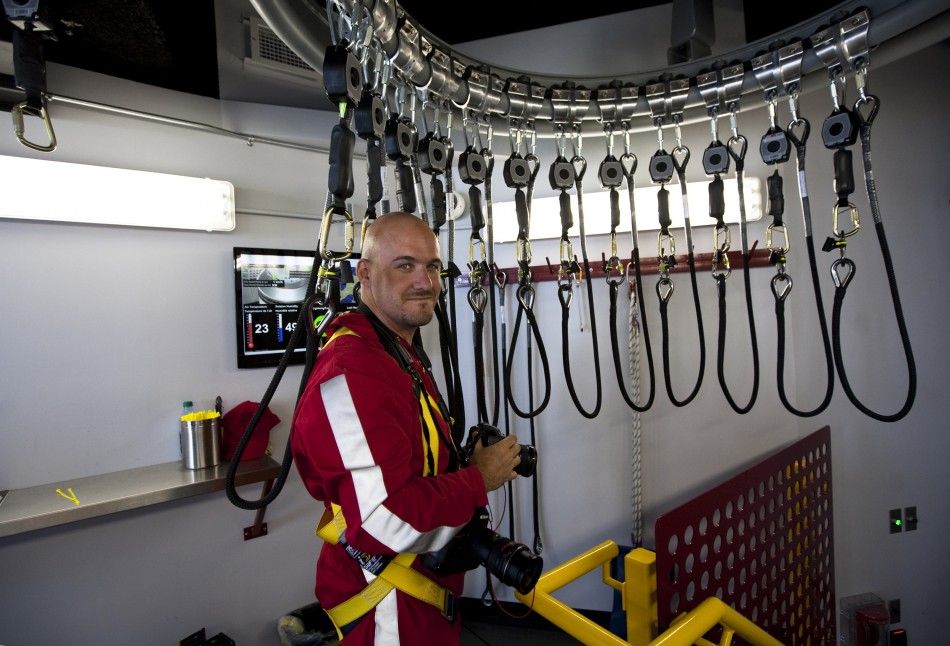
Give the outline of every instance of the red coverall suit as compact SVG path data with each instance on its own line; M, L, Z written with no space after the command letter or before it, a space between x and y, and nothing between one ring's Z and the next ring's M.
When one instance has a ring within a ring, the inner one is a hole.
M347 543L368 554L424 553L439 550L470 520L477 508L488 504L482 475L474 466L447 473L451 439L449 427L436 410L432 411L440 431L435 477L423 477L426 455L419 404L410 377L385 350L369 320L359 312L340 314L327 331L328 338L345 327L321 352L295 414L292 448L299 472L310 494L328 507L331 502L341 505L347 526L344 536ZM458 644L461 626L458 616L451 623L434 607L394 589L344 636L346 645L375 644ZM331 608L360 592L374 577L345 552L344 545L324 543L317 562L316 595L323 608ZM440 577L424 569L417 558L413 566L457 596L463 591L464 573ZM430 396L437 399L437 388L410 346L397 336L397 341L408 350Z

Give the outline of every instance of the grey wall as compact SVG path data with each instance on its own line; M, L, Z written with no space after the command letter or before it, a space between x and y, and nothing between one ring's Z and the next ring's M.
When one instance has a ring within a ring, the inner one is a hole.
M240 214L234 234L214 234L0 221L0 249L9 277L0 287L5 326L20 332L0 336L0 489L17 488L176 459L175 418L181 399L223 395L228 404L261 397L270 371L236 371L233 355L231 247L237 245L311 247L317 233L315 220ZM801 422L783 411L775 396L774 337L768 268L752 272L763 369L759 403L751 414L739 418L725 406L710 364L699 400L684 409L673 408L660 390L655 408L643 416L644 506L647 522L742 467L828 423L833 429L837 587L840 596L867 591L903 599L905 624L919 643L940 642L937 609L950 599L948 558L937 539L950 528L946 500L948 446L939 387L947 381L947 349L941 337L949 308L937 266L947 241L947 135L938 127L949 93L944 84L929 83L925 70L948 70L950 51L943 45L872 73L871 82L885 103L875 132L876 172L919 370L918 403L909 417L896 425L878 424L855 412L839 390L831 408L817 419ZM270 536L245 543L240 532L252 515L232 508L220 493L0 540L0 643L167 644L202 626L227 632L241 643L273 643L275 617L310 600L317 541L311 536L318 509L294 477L268 515ZM551 405L538 424L546 563L556 564L607 538L630 541L630 415L615 392L606 326L606 289L599 283L596 305L606 403L602 415L590 423L575 412L560 379L559 315L553 283L543 283L537 305L556 383ZM52 158L228 179L238 187L238 210L314 214L322 203L326 161L321 155L264 147L60 107L53 110L62 146ZM845 348L856 389L882 408L896 407L905 379L872 231L866 231L848 247L860 270L847 303ZM53 67L49 86L56 91L293 139L324 141L333 116L241 104L221 104ZM789 375L802 404L821 396L820 352L801 242L790 267L797 284L790 312ZM677 391L683 393L696 366L688 282L678 275L673 306ZM749 384L739 277L733 277L729 315L737 336L730 348L729 375L742 399ZM830 155L814 142L809 174L818 237L828 226ZM611 594L594 576L567 588L560 597L576 607L608 608ZM888 535L885 515L890 507L917 504L922 528L913 534ZM291 369L273 407L284 422L275 431L275 446L284 447L298 369ZM588 335L580 335L573 360L585 402L592 396ZM716 313L712 280L700 276L710 361L714 355ZM518 487L519 539L530 543L529 487ZM804 113L817 124L830 109L824 92L804 97ZM467 311L461 310L464 380L473 384ZM741 115L743 129L754 142L765 125L764 110ZM788 182L788 220L794 240L802 239L793 186ZM0 129L0 153L27 156L8 129ZM702 125L685 130L687 144L704 147L708 130ZM636 135L633 146L644 159L653 151L651 135ZM551 242L536 244L535 262L558 252ZM498 246L500 264L512 264L512 245ZM584 150L597 161L604 149L591 138ZM709 248L708 228L696 232L697 250ZM607 240L597 236L590 241L591 256L599 256ZM655 346L659 355L659 324L649 295ZM654 235L643 234L644 255L653 255ZM469 580L469 594L481 594L478 576ZM748 172L763 178L766 169L753 161ZM455 255L464 259L463 231ZM526 425L519 421L515 430L526 439ZM696 162L689 178L703 179ZM751 237L762 239L760 223Z

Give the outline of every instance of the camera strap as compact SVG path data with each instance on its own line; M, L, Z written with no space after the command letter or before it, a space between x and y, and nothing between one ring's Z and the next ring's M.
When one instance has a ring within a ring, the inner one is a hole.
M438 449L440 433L432 413L436 410L451 430L452 422L448 409L441 395L436 388L434 398L426 389L421 376L413 365L413 359L388 328L384 326L370 309L361 303L357 310L366 317L373 327L383 348L411 378L414 392L419 403L420 417L423 423L423 443L427 453L426 460L427 475L435 475L437 471ZM412 344L413 350L429 377L431 383L435 383L431 373L431 363L422 346L420 335L417 331ZM449 460L448 471L456 471L459 467L458 449L454 439L449 444Z

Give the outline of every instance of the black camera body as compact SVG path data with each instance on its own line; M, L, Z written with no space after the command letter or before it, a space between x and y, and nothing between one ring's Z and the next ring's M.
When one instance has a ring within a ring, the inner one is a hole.
M467 442L462 449L461 458L463 465L468 466L474 453L476 443L480 442L485 447L493 445L505 437L498 428L488 424L480 423L470 428ZM520 449L520 462L514 469L517 474L523 477L530 477L535 474L537 462L537 452L534 446L521 444Z
M483 565L503 583L516 589L523 594L530 592L535 586L543 568L543 559L535 554L526 546L496 533L490 528L490 515L486 506L478 509L472 518L445 547L424 557L424 565L435 573L446 574L471 570ZM483 446L489 446L503 439L504 435L495 427L485 424L479 424L470 429L468 439L460 454L463 466L469 465L477 442L481 442ZM537 451L532 445L521 445L521 463L514 469L520 476L529 477L535 473L537 461Z

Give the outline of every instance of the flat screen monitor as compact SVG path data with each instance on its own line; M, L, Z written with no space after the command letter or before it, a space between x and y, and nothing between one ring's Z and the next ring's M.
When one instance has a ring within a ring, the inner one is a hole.
M272 367L278 364L289 343L297 323L314 260L314 251L234 247L234 264L236 313L237 358L238 368ZM355 309L354 280L357 259L355 254L349 261L350 271L340 271L341 309ZM302 334L289 363L304 363L306 336ZM312 322L319 322L327 311L322 308L314 308Z

